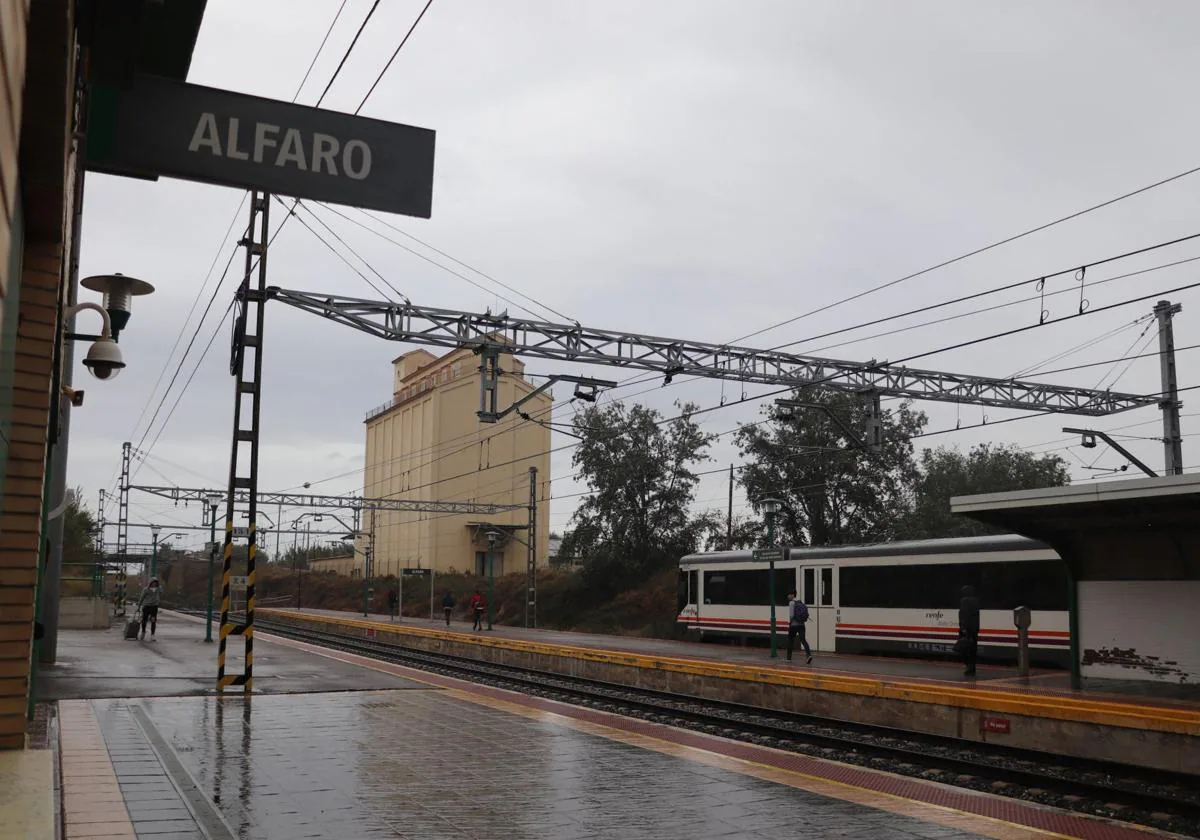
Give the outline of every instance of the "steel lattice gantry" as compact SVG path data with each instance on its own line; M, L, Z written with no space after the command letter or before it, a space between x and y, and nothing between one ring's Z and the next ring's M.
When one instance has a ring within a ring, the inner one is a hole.
M470 347L483 354L502 353L660 372L665 376L685 375L795 388L813 385L858 393L1076 415L1101 416L1160 403L1159 395L1136 395L1021 380L965 375L891 365L886 362L852 362L729 345L704 343L511 317L432 308L403 303L384 302L269 287L267 297L385 339L446 347Z
M332 510L336 509L439 513L443 514L488 515L526 509L526 505L382 498L258 492L256 496L259 505L281 505L285 507L303 507ZM197 502L205 505L205 499L213 494L224 496L226 492L210 489L131 485L127 489L149 493L177 502ZM249 503L250 491L239 488L234 495L234 504L243 505Z

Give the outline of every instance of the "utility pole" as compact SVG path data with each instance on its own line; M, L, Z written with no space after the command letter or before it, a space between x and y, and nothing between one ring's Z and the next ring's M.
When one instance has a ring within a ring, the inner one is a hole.
M364 617L369 616L369 609L370 581L374 556L375 542L376 511L372 510L367 550L364 555L363 612Z
M733 525L732 521L733 511L734 479L734 466L731 463L729 473L728 501L727 518L727 531L726 550L732 551L733 547L732 541L733 533Z
M1179 475L1183 473L1182 442L1179 401L1172 319L1182 310L1181 304L1171 304L1167 299L1158 302L1153 311L1159 324L1159 350L1162 388L1159 406L1162 412L1163 426L1163 437L1166 475Z
M102 561L105 559L105 531L106 527L105 514L105 509L106 492L103 488L99 490L99 500L97 512L98 548Z
M527 598L525 618L525 626L536 628L537 624L536 599L537 586L536 569L537 517L537 468L533 466L529 467L530 489L528 516L528 541Z
M131 450L131 442L124 442L122 446L122 462L119 487L118 504L118 524L116 553L123 572L127 561L128 543L128 527L129 517L128 513L129 497Z
M215 566L217 555L217 545L215 535L218 508L223 498L214 492L207 498L209 514L210 537L206 600L206 630L205 643L212 643L213 608L213 597Z

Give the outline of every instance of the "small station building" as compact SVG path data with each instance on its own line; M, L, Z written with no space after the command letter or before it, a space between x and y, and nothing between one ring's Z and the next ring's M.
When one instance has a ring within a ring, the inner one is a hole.
M952 512L1044 542L1054 548L1066 564L1069 574L1072 681L1077 687L1083 679L1114 679L1200 686L1200 475L1181 475L959 497L951 499Z

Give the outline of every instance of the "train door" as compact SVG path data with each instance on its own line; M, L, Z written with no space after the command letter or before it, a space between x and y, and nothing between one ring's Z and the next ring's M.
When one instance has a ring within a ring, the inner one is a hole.
M837 600L836 596L834 566L820 566L818 567L805 567L801 570L802 578L802 599L809 609L810 617L806 633L809 642L814 650L833 652L836 648Z

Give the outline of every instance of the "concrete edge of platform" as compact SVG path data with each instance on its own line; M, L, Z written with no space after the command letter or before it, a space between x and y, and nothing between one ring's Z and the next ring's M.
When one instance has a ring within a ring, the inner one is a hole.
M862 678L829 677L779 669L741 667L704 661L667 658L408 627L373 621L275 611L258 611L265 618L308 628L334 629L347 634L402 640L411 648L508 666L525 668L796 713L1044 751L1196 774L1200 774L1200 754L1196 737L1200 724L1177 720L1178 709L1166 720L1155 720L1155 709L1133 707L1124 713L1072 708L1068 698L1032 698L992 691L925 685L916 686ZM1091 703L1095 706L1120 706L1112 703ZM995 729L1001 715L1002 732Z
M1200 736L1200 711L1065 696L998 691L994 689L944 685L829 674L674 657L651 656L619 651L536 642L499 637L467 636L458 632L390 624L374 621L261 609L258 613L273 618L297 619L364 629L384 630L395 635L420 637L544 655L563 656L600 663L676 672L692 676L742 680L771 685L852 694L911 702L955 706L982 711L1085 722L1108 726Z

